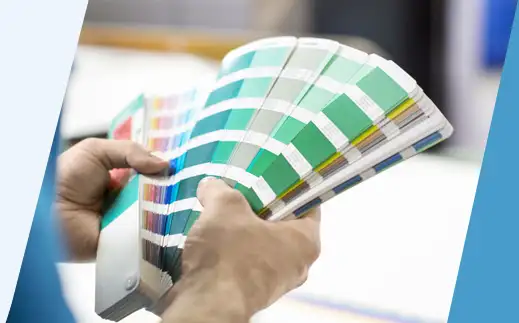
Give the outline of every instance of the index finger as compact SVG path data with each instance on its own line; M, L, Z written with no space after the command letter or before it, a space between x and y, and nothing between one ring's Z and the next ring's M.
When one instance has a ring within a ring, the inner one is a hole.
M168 168L169 162L161 159L153 155L142 146L134 142L127 140L110 140L104 139L90 138L80 142L76 147L86 150L102 163L107 170L119 168L134 168L138 173L149 174L155 174Z

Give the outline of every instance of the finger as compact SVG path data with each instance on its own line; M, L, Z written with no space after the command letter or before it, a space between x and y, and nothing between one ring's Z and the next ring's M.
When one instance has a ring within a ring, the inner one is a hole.
M296 248L300 249L302 248L308 255L312 262L317 258L320 252L320 234L321 212L319 207L316 207L308 212L304 217L290 221L279 223L294 234L291 240L297 244ZM297 241L299 237L303 240ZM304 247L300 244L303 243Z
M169 163L153 155L142 146L134 142L125 140L109 140L103 139L91 138L85 140L78 144L82 148L90 153L97 159L109 170L116 168L134 168L138 173L149 174L155 174L167 169Z
M97 250L99 235L100 219L98 215L94 212L86 210L79 211L66 210L66 206L60 207L65 210L60 213L63 227L69 250L73 261L88 261L94 258Z
M197 197L201 204L204 208L213 211L224 212L230 214L243 213L252 212L252 211L245 198L240 192L232 188L222 180L211 177L205 177L199 184L197 191Z
M299 221L305 221L305 220L314 224L315 225L319 226L321 221L321 211L320 206L317 206L308 211Z
M293 228L298 230L310 236L314 236L320 234L321 212L320 207L316 207L312 209L301 218L293 221L288 222Z
M210 204L209 200L210 200L211 195L215 189L215 185L220 185L222 184L210 183L217 180L216 178L209 176L204 178L199 182L197 189L197 197L202 206L207 207L208 204ZM224 187L222 187L222 189L227 189ZM224 185L227 186L228 188L228 185Z

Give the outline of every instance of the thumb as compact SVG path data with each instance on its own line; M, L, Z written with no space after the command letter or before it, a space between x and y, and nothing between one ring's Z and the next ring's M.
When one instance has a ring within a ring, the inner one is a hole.
M211 177L205 177L199 184L197 190L197 197L204 209L210 211L209 213L214 214L212 213L219 214L224 213L228 216L245 216L245 213L249 213L253 214L253 212L245 197L237 190L232 188L222 180Z
M320 232L321 214L320 207L315 207L308 212L301 218L287 221L283 221L278 224L285 233L286 237L290 237L288 243L295 243L295 249L299 250L306 260L312 263L316 260L320 253L321 246L320 237Z
M109 140L105 139L89 138L77 144L78 148L85 150L105 166L107 170L119 168L134 168L138 173L149 174L155 174L167 169L169 165L168 161L163 160L153 155L142 146L134 142L126 140Z
M320 207L315 207L307 212L303 217L285 222L280 222L284 225L288 226L297 231L303 234L307 237L313 240L319 239L320 231L321 216L321 212Z

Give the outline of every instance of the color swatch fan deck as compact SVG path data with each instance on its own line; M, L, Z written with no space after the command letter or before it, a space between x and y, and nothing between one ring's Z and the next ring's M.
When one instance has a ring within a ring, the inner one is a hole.
M111 138L135 140L171 162L169 171L155 176L134 175L118 196L113 206L104 216L97 257L96 296L96 312L104 318L117 321L142 308L157 312L165 295L180 277L183 246L190 229L203 210L196 197L197 184L206 176L221 178L244 195L257 215L267 221L293 220L303 216L309 210L388 168L450 137L453 128L412 77L394 63L374 54L368 54L331 40L312 38L279 37L263 39L235 49L223 59L217 77L202 82L185 91L166 97L140 96L115 119L110 134Z

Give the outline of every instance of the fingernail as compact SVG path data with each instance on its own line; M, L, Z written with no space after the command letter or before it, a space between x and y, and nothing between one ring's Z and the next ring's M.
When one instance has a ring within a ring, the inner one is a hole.
M210 181L212 181L217 179L216 177L208 176L204 178L200 181L199 185L200 183L200 185L205 184Z
M199 183L196 192L196 194L199 200L201 201L204 189L205 191L206 189L206 184L211 181L216 180L216 178L211 176L206 176L208 177L204 177Z
M148 151L149 155L162 161L168 161L165 157L163 153L158 151Z

